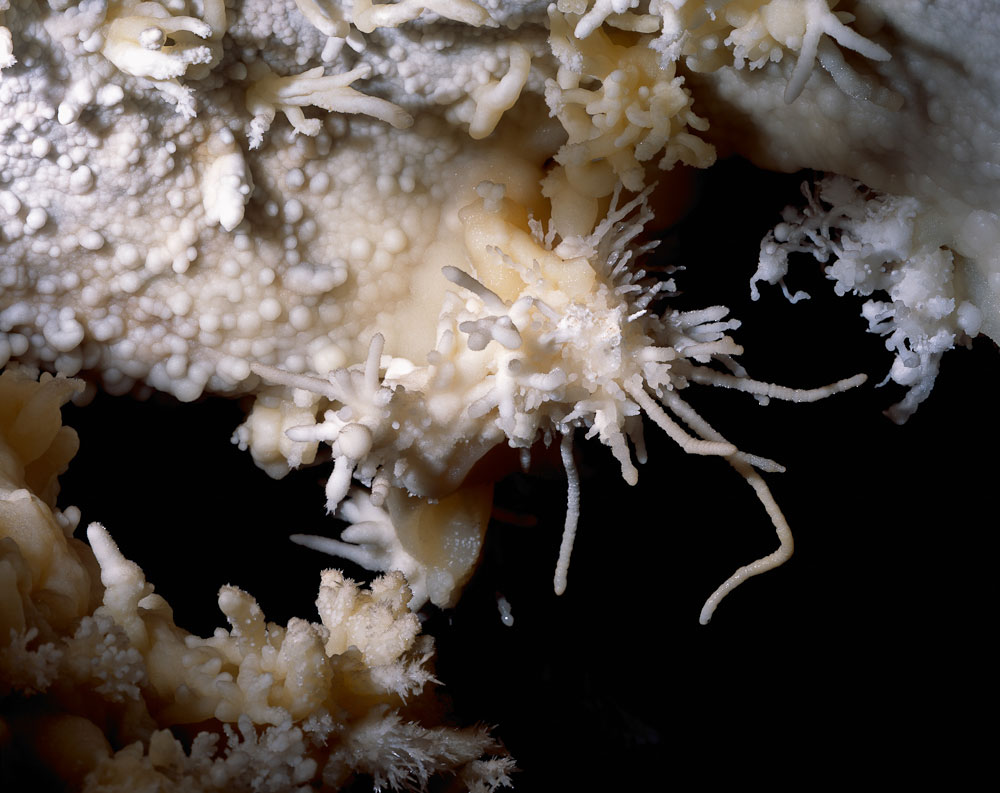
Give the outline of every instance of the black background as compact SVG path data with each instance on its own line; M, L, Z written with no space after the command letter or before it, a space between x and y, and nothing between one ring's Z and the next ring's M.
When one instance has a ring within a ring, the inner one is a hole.
M510 478L498 488L497 504L535 524L493 523L481 567L455 611L430 613L425 627L438 641L437 670L460 723L488 722L519 761L518 790L707 788L757 776L792 783L806 766L814 780L853 779L854 769L873 760L865 776L895 779L944 760L960 775L974 749L946 750L996 695L981 669L996 657L984 638L995 631L994 447L997 352L989 339L946 355L935 391L906 426L895 426L880 413L902 395L895 386L876 388L892 361L881 340L866 333L858 298L836 298L814 262L793 268L789 287L810 291L814 299L792 306L772 287L754 304L747 295L760 238L786 203L796 203L802 175L761 175L737 161L713 168L701 182L702 199L688 220L663 235L662 257L687 268L676 276L685 309L723 303L745 324L733 335L747 350L741 360L754 377L797 387L815 387L862 371L871 379L860 389L812 405L758 404L747 395L695 385L684 396L739 448L783 462L789 472L766 477L795 534L796 554L783 568L747 582L723 602L709 627L697 624L701 603L732 571L777 546L771 524L749 487L723 461L686 456L650 426L646 431L650 459L634 489L624 484L607 449L578 437L577 456L583 479L582 517L565 596L553 596L551 583L565 508L565 484L558 469ZM67 408L67 423L78 428L83 445L65 480L61 503L81 506L84 524L98 519L174 607L178 624L205 635L224 621L214 602L219 585L233 583L255 595L269 619L312 618L320 569L337 564L359 578L367 573L289 543L290 533L335 533L323 510L324 467L273 482L227 440L243 415L237 403L211 400L184 406L158 396L146 402L100 396L86 409ZM504 628L495 605L499 593L511 602L516 624Z

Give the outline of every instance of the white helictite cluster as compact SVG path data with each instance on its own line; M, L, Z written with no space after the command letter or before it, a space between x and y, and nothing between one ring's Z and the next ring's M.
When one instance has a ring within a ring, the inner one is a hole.
M568 444L576 427L609 446L630 485L638 481L631 446L643 453L641 416L645 414L688 453L724 456L752 483L771 514L783 545L777 557L752 569L759 573L790 555L790 532L754 469L781 470L775 463L740 452L707 424L676 393L690 383L717 384L768 397L809 401L864 382L863 375L814 391L795 391L750 380L732 358L742 350L725 332L739 326L723 307L687 312L672 311L657 304L674 289L673 279L651 280L634 262L652 246L635 243L650 215L645 193L620 207L616 191L607 216L589 236L564 240L552 248L556 233L535 222L520 228L524 208L505 198L502 187L485 181L477 188L480 198L462 210L466 250L479 278L447 265L443 275L462 291L448 293L441 310L435 347L424 367L382 358L383 338L374 338L365 365L333 371L326 381L258 366L254 371L268 381L315 395L318 420L286 429L287 438L303 444L329 443L336 463L327 485L327 509L336 511L355 478L371 489L372 497L356 496L342 515L354 524L340 541L297 536L302 544L350 558L374 570L402 568L407 572L418 604L429 598L441 606L452 603L476 556L455 554L450 577L439 574L442 545L456 543L478 549L489 511L475 498L451 496L484 451L502 441L528 455L535 442L561 436L569 486L566 527L554 582L557 593L564 591L580 504L579 487ZM433 511L440 531L409 531L405 511ZM707 621L731 580L707 604L702 618ZM237 436L242 443L252 444L253 417ZM488 503L491 494L477 487L474 492ZM389 496L388 513L378 511Z
M935 211L917 198L873 194L860 183L833 175L821 181L814 195L807 189L808 206L800 212L792 208L785 210L784 219L762 242L758 270L750 281L754 299L758 298L757 282L784 283L791 253L808 253L828 265L825 270L837 293L869 296L884 292L888 299L868 299L861 309L871 332L885 337L885 346L896 355L888 377L908 389L906 397L887 412L896 422L904 422L931 392L943 353L979 334L984 314L969 298L962 299L955 278L955 256L949 248L948 232L935 234ZM790 296L793 302L809 296L802 291Z

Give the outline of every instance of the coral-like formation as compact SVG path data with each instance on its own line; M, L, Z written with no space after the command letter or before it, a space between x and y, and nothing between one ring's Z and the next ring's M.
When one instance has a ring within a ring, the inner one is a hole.
M483 729L460 730L418 722L421 712L435 713L432 639L421 635L417 616L408 608L411 593L401 572L391 573L364 590L333 569L323 573L316 605L320 622L292 619L286 627L266 621L254 598L233 586L220 589L218 605L231 626L203 639L176 626L171 609L134 563L123 556L104 527L94 522L86 529L90 547L72 537L79 512L53 510L57 479L75 450L75 433L60 425L59 408L81 384L45 375L41 381L13 366L0 376L0 459L4 480L0 486L0 619L0 696L15 697L37 706L24 715L0 716L5 727L30 727L34 755L66 783L93 793L141 789L224 791L247 790L280 792L323 784L336 788L358 773L371 775L377 785L424 787L432 776L458 774L470 790L488 791L508 782L513 762ZM192 741L187 751L167 728L192 724Z
M814 193L803 185L808 204L803 210L785 209L783 222L763 239L758 270L750 281L754 299L758 298L757 282L784 283L792 253L808 253L829 266L824 269L838 294L872 295L884 291L889 300L868 299L861 310L872 332L885 337L885 346L896 355L888 377L908 389L906 397L887 412L894 421L904 422L931 392L943 353L979 334L984 314L970 299L956 299L957 286L954 280L954 257L947 234L935 233L935 213L916 198L872 194L864 186L843 177L831 176L821 181ZM789 297L794 301L809 297L803 291Z

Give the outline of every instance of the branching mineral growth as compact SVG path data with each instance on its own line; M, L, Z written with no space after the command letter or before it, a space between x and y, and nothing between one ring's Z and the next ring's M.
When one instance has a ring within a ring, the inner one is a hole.
M135 563L124 557L104 526L93 522L87 529L88 544L72 537L81 515L76 508L56 509L58 478L77 449L76 433L60 424L60 406L83 386L79 381L43 375L41 380L14 364L0 376L0 624L0 696L46 703L40 708L13 707L3 725L29 735L32 750L64 784L91 791L168 790L294 790L316 783L336 788L357 773L370 774L378 786L424 786L434 774L456 774L471 790L490 790L507 782L514 762L483 729L458 730L419 720L439 709L431 692L433 640L420 634L419 619L408 607L411 593L401 572L388 573L365 591L333 569L322 573L316 605L320 622L292 619L285 627L268 621L252 596L231 585L220 588L218 605L231 626L202 639L175 625L172 610ZM186 751L169 728L192 725L190 750Z
M572 455L575 430L608 446L626 482L636 483L644 457L643 423L655 424L687 454L723 458L752 486L778 534L778 549L736 571L705 603L703 623L730 589L792 555L791 531L763 478L781 465L740 448L694 410L687 387L711 384L768 400L813 401L862 384L867 373L830 372L832 384L759 382L740 365L739 320L707 294L700 310L671 307L684 272L656 264L652 232L676 219L654 208L684 189L686 169L712 167L718 152L736 151L771 169L827 171L764 238L750 290L776 283L792 301L806 297L789 274L795 253L813 254L838 292L864 295L863 317L895 356L888 376L909 390L889 415L904 421L930 393L943 353L981 333L1000 339L996 49L1000 17L990 3L897 0L612 0L400 2L1 0L0 16L0 363L4 363L4 498L0 666L7 689L53 702L59 715L35 730L81 748L58 769L69 784L93 790L128 789L139 781L277 790L318 780L334 787L358 771L387 786L423 785L433 773L455 773L476 791L507 783L511 762L486 734L419 725L403 706L432 681L412 612L427 603L452 606L476 565L489 517L495 476L485 474L490 450L507 445L529 460L536 443L558 444L568 483L566 519L552 587L566 590L578 516L588 505ZM232 627L203 640L174 625L170 608L97 523L86 530L90 545L72 537L79 513L55 507L56 479L73 453L73 433L60 428L57 407L83 388L115 393L162 391L186 403L207 395L252 397L252 408L232 439L274 478L331 456L325 507L349 523L339 538L297 534L295 541L386 573L366 592L331 570L322 576L318 623L270 625L249 595L227 586L218 600ZM83 686L119 714L112 746L86 706L64 702L71 686ZM185 749L164 729L206 720L218 726Z
M1000 270L997 257L1000 160L995 144L1000 126L996 71L991 65L1000 23L994 4L951 1L936 3L882 0L857 4L857 30L874 32L893 58L866 61L864 72L855 71L828 39L817 48L817 59L826 70L815 73L799 101L784 101L785 77L776 69L747 72L724 69L691 77L719 134L764 167L789 170L805 167L851 178L826 180L806 197L808 205L802 212L791 210L762 244L760 266L753 281L783 282L790 251L808 251L824 264L837 292L873 296L864 306L864 317L897 356L890 377L911 391L890 413L902 422L930 392L943 353L980 333L1000 339Z

